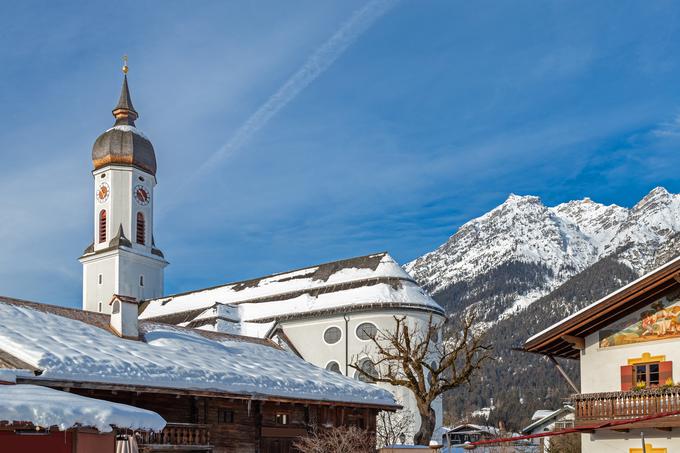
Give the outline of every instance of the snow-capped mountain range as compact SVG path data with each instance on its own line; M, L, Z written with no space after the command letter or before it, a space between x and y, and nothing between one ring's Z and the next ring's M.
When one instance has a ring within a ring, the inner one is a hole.
M476 308L478 328L485 332L497 358L483 367L476 385L450 392L444 399L445 411L455 420L467 420L481 408L495 406L488 420L501 420L516 430L527 424L534 410L560 407L570 390L548 362L537 356L515 351L529 337L676 256L680 251L680 196L660 187L653 190L631 208L597 203L587 198L547 208L538 197L511 195L504 203L482 216L466 223L440 247L407 264L405 268L447 311L452 318L471 307ZM568 361L562 366L577 380L578 364Z
M535 265L541 268L531 283L524 288L518 288L514 300L506 300L506 309L512 310L523 307L554 289L572 277L606 256L618 253L619 260L639 274L655 263L657 249L680 231L680 194L673 194L658 186L631 208L597 203L588 198L563 203L553 207L546 207L538 197L512 195L502 204L480 217L466 223L443 245L406 265L405 269L435 296L463 282L471 282L495 269L515 263Z

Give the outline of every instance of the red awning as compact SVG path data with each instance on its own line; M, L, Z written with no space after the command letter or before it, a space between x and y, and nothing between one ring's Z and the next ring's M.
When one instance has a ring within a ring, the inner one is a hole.
M607 421L556 431L544 432L536 434L526 435L506 438L482 440L474 442L466 443L464 446L465 449L473 449L478 446L495 444L500 443L504 443L537 438L563 435L575 433L587 433L601 429L609 429L618 426L637 423L671 416L680 415L680 410L675 411L660 413L648 416L622 420Z

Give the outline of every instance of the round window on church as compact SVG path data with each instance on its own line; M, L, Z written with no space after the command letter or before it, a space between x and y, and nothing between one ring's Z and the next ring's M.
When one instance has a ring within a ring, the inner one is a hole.
M376 326L371 323L366 322L359 325L356 330L356 334L359 339L364 340L370 340L375 338L377 334L378 330Z
M340 341L342 337L342 331L337 327L333 326L325 330L323 337L325 342L328 344L334 344Z
M332 361L328 363L325 368L330 371L338 373L342 373L341 372L339 363L335 361Z
M376 381L369 376L373 376L377 377L377 371L374 365L370 359L365 358L358 362L359 368L365 373L362 373L357 370L354 375L355 379L357 379L363 382L372 383Z

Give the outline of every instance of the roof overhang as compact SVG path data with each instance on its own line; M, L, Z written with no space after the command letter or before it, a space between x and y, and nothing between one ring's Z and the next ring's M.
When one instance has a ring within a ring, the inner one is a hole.
M579 359L585 337L614 322L650 304L671 291L680 289L680 256L670 262L612 293L580 311L527 340L524 345L524 351L572 359Z
M310 399L283 397L264 394L253 394L233 393L222 391L161 387L113 383L80 381L17 376L17 384L31 384L60 389L65 388L72 388L94 390L123 391L142 393L182 395L257 401L263 401L279 403L331 406L358 407L393 411L403 408L397 404L374 403L333 400Z

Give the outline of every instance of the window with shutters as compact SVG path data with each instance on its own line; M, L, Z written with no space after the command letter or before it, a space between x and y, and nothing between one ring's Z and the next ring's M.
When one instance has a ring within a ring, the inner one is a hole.
M138 212L136 218L136 241L138 244L145 245L145 221L143 213Z
M660 381L659 380L659 362L655 363L639 364L634 366L634 382L636 385L640 383L644 383L647 387L658 386Z
M672 383L672 361L637 363L633 365L625 366L621 366L621 391L629 391L633 389L638 385L646 388L655 387L669 383Z
M101 243L105 242L107 238L106 239L107 234L106 227L106 223L107 217L106 210L101 210L99 216L99 226L98 224L99 241L97 242Z

